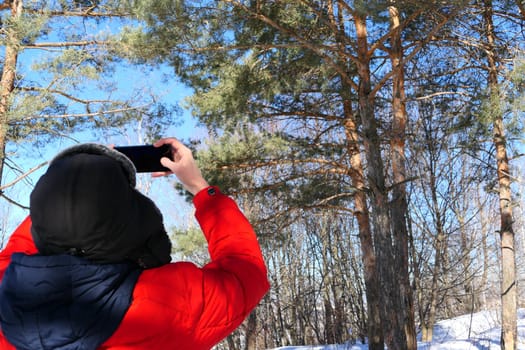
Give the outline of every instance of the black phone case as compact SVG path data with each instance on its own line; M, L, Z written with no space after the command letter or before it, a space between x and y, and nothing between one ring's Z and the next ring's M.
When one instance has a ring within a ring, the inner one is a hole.
M171 159L171 145L164 145L160 147L155 147L152 145L138 145L136 146L118 146L113 148L125 155L134 163L137 172L149 172L170 171L169 169L164 167L160 162L161 157L167 157Z

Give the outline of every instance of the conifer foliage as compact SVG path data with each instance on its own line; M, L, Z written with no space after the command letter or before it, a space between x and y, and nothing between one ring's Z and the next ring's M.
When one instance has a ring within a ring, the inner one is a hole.
M9 184L5 180L5 171L7 167L22 178L28 170L17 161L16 152L22 144L33 145L35 150L60 137L68 138L75 132L89 130L97 141L101 137L103 130L120 129L133 120L142 120L146 128L154 129L171 118L172 110L155 102L153 96L146 91L129 91L125 93L116 90L117 78L122 78L118 70L127 63L122 57L126 57L126 48L121 45L119 39L121 29L133 22L129 5L120 1L65 1L8 0L0 2L1 23L0 42L2 46L0 98L0 178L4 178L0 183L1 191L17 183L11 175ZM34 152L32 157L38 157L39 152ZM4 199L10 199L3 194Z
M447 204L445 198L457 195L458 179L483 187L491 183L509 204L508 167L500 168L500 145L511 146L513 134L502 140L504 120L521 132L524 123L515 123L514 88L520 88L508 79L514 61L525 49L521 28L524 24L521 1L241 1L163 1L142 1L134 10L146 23L145 30L128 32L128 47L140 47L146 42L152 44L140 54L142 60L165 60L173 66L176 75L195 90L189 102L196 117L208 128L213 139L200 157L210 177L228 191L246 200L262 234L271 239L281 238L285 247L295 235L296 244L311 231L307 223L313 217L334 217L341 221L330 230L318 229L312 254L319 254L321 274L316 306L324 310L322 326L294 327L317 318L293 303L282 310L268 309L264 317L274 320L282 336L261 335L265 343L279 346L316 338L311 342L345 341L345 329L361 329L349 337L367 337L372 349L416 349L416 322L429 331L441 310L436 305L459 295L484 294L471 288L478 277L472 262L466 260L468 236L475 237L475 222L480 223L470 201L464 213ZM366 312L354 314L350 304L356 293L329 278L336 252L324 250L334 236L348 234L347 229L357 237L358 250L343 259L348 264L334 280L361 280L366 298ZM277 299L311 296L298 286L287 294L284 289L289 286L275 269L284 268L289 254L278 249L274 268ZM511 313L503 311L502 318L510 317L505 330L505 348L515 349L515 322ZM461 176L453 179L443 172L451 160L463 158ZM506 251L513 251L513 231L508 229L510 221L505 219L503 241ZM514 293L516 274L504 275L504 293ZM491 130L495 133L499 171L494 170L496 160L492 155ZM455 259L463 262L460 283L452 273ZM495 96L507 106L498 113L491 102ZM359 274L351 274L352 257L359 259ZM511 267L516 257L506 255L503 270ZM461 249L456 249L456 232L462 232ZM516 308L515 298L502 299L511 308ZM496 93L495 85L502 86L508 93ZM508 205L500 213L507 218L510 214ZM430 197L414 197L430 190ZM417 154L435 158L417 159ZM479 225L477 231L485 232L487 228ZM342 315L334 311L348 310Z

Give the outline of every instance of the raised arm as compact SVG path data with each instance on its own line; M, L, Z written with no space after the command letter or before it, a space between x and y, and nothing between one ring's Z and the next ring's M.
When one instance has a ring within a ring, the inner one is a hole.
M211 316L203 318L202 326L211 325L221 322L221 317L228 318L240 317L244 318L253 309L268 290L267 271L257 238L250 224L232 199L224 195L216 188L212 187L200 192L194 199L196 210L195 215L208 242L208 248L212 262L204 266L204 283L209 289L204 293L209 296L208 304L205 310ZM218 295L222 296L224 303L223 307L228 311L223 315L213 309ZM238 305L237 315L226 313L233 310L233 305ZM232 310L228 310L230 306Z
M207 240L211 261L201 269L187 266L178 270L184 274L183 280L188 289L186 293L189 303L194 303L194 307L189 307L189 312L199 310L198 315L191 328L191 334L187 335L188 345L193 344L194 348L207 348L220 341L238 327L259 302L269 289L266 267L256 235L251 225L233 200L220 192L219 188L210 186L203 178L193 159L191 151L179 142L172 139L163 139L157 145L170 143L174 149L172 161L164 157L161 163L175 174L188 191L195 195L193 201L196 209L195 215Z

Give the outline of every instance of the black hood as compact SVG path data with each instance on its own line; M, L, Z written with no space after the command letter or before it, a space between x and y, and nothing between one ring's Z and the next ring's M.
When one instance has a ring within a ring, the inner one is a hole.
M46 173L39 180L30 196L30 214L32 222L32 235L39 252L44 255L50 255L66 253L81 256L97 263L117 263L129 260L137 263L145 268L163 265L170 261L171 244L164 227L161 213L152 201L135 189L135 170L132 163L123 154L103 146L94 144L82 144L63 151L51 163Z

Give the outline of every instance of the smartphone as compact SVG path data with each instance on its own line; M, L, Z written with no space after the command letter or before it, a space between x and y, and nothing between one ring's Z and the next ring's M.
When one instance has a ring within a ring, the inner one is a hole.
M162 165L160 160L163 156L172 159L171 146L169 145L163 145L159 147L155 147L152 145L137 145L135 146L115 146L114 149L126 155L133 163L137 171L143 173L148 172L171 171Z

